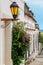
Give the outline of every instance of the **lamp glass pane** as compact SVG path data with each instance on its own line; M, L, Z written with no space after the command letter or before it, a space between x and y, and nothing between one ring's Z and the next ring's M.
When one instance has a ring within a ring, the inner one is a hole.
M13 16L14 14L14 7L11 7L11 10Z
M14 7L14 14L17 15L18 15L18 7Z

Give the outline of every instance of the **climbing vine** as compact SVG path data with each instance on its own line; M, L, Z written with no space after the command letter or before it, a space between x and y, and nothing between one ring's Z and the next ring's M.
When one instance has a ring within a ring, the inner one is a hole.
M13 65L20 65L20 63L22 63L23 58L24 60L24 55L27 50L28 50L29 46L29 37L26 32L24 27L26 23L22 22L17 22L19 23L15 22L13 25L12 32L12 47L11 56L13 63Z

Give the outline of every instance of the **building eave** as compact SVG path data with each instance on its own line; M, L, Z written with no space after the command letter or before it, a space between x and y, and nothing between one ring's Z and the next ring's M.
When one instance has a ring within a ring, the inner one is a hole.
M29 14L25 13L25 15L26 15L34 20L35 24L36 23L38 22Z
M28 5L24 2L27 8L29 9Z

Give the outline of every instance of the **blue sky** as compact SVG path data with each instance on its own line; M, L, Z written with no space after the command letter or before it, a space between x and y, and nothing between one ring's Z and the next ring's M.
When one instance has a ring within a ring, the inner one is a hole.
M25 0L25 1L30 8L30 11L31 9L34 14L36 20L39 25L40 29L43 29L43 0Z

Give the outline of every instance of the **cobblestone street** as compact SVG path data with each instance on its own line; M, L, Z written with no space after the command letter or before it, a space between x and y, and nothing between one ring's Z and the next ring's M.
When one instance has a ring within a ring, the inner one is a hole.
M33 61L31 61L33 62L28 65L43 65L43 50L42 53L36 57L37 58Z
M35 61L29 64L30 65L43 65L43 61L40 61L36 59Z

